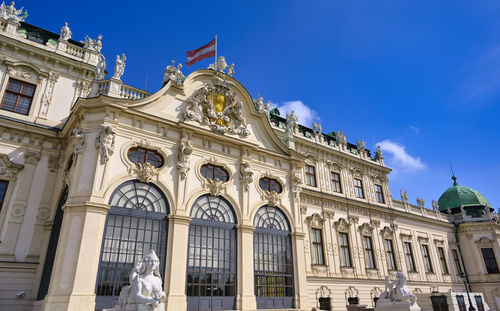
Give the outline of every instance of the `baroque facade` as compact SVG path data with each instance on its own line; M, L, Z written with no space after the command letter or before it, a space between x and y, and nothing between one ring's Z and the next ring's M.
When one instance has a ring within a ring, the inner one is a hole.
M345 310L350 306L373 308L385 285L386 275L393 279L400 269L408 278L408 285L424 310L445 310L470 306L464 283L471 291L471 301L477 310L500 310L500 274L498 269L500 225L487 200L476 192L455 182L429 210L420 198L416 204L409 203L403 190L400 199L393 198L387 181L390 169L385 166L382 152L366 150L364 142L348 143L343 132L323 133L318 122L311 128L300 125L293 112L284 117L264 103L262 98L253 99L221 58L207 70L198 70L185 77L174 63L165 69L163 87L154 94L126 85L120 80L125 70L126 55L117 56L113 77L106 80L105 59L102 53L102 37L86 39L84 44L73 40L67 23L59 35L24 22L23 11L4 4L0 7L0 282L0 310L100 310L113 307L135 263L150 249L158 254L167 310L211 310L300 309Z

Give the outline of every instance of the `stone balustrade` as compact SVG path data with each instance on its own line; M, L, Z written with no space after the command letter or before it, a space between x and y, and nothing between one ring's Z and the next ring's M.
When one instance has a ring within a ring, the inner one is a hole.
M151 95L152 94L148 92L131 86L126 85L122 85L120 94L120 98L123 98L135 100L140 99L147 97Z
M133 100L138 100L142 99L151 95L151 93L128 85L122 84L124 83L120 80L112 78L105 80L98 80L94 81L90 95L90 97L96 97L100 95L104 95L112 97L128 99Z
M85 49L81 48L71 44L66 44L66 53L79 58L84 59L85 53Z

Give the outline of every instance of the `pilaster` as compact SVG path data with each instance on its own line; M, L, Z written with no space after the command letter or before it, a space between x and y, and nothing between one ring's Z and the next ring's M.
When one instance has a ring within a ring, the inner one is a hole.
M109 206L104 204L87 202L83 204L66 204L63 208L64 213L60 236L49 289L41 310L51 311L68 310L72 311L87 310L95 310L95 287L100 253L106 216Z
M246 225L237 225L239 239L238 256L238 291L236 305L236 309L247 310L252 310L256 309L256 298L254 292L254 264L253 251L248 251L253 249L253 235L255 228L254 226Z
M293 249L295 261L294 260L295 279L295 293L294 304L295 308L307 310L311 308L308 297L307 292L307 283L305 267L305 260L304 243L305 235L304 233L294 232L292 235L292 240L294 247Z

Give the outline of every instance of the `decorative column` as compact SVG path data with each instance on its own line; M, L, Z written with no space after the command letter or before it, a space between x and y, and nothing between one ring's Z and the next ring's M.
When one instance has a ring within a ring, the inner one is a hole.
M170 222L168 238L168 247L169 249L167 258L164 285L165 283L164 289L167 295L166 302L166 310L174 310L179 311L186 310L187 306L185 293L186 287L187 245L188 247L189 227L191 217L179 215L169 215Z
M295 295L294 302L295 308L300 309L306 310L311 308L309 302L309 298L307 294L307 282L305 266L305 261L304 242L305 234L301 232L293 232L292 235L293 248L295 277Z
M237 225L239 234L238 249L238 290L236 304L236 309L241 310L252 310L256 309L256 298L254 292L254 273L253 242L253 234L256 227L249 225Z
M68 310L72 311L87 310L95 310L95 287L103 234L106 216L109 206L105 204L89 202L66 204L63 208L64 215L49 289L43 305L42 310L51 311Z

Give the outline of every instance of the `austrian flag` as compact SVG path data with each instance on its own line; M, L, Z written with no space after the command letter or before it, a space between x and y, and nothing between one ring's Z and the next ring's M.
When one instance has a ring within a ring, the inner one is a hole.
M197 49L189 51L187 51L187 58L186 62L187 66L190 66L195 63L201 60L205 59L209 57L215 57L216 53L216 39L213 40L207 44Z

